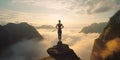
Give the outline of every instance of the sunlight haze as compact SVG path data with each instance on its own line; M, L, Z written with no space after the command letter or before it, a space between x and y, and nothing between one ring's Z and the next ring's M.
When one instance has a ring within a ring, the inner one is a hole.
M120 5L118 4L120 2L117 0L108 0L102 1L104 0L99 1L95 0L59 0L61 1L57 0L0 0L0 19L1 21L16 22L27 22L32 24L41 25L56 25L58 22L58 20L61 20L64 25L68 27L81 27L81 25L85 25L93 23L106 22L108 21L109 17L111 17L114 13L115 12L119 9L118 8ZM106 3L108 3L111 2L111 4L107 4L106 6ZM107 9L105 8L109 8L109 10ZM116 3L117 1L118 3ZM96 2L96 6L95 4Z

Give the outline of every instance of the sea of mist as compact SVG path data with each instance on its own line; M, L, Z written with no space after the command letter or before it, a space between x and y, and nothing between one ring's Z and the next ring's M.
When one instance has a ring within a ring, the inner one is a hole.
M36 60L44 58L49 56L46 51L49 48L57 44L58 40L57 35L57 30L55 29L37 29L37 31L45 38L42 40L38 40L35 38L28 40L24 39L14 44L7 49L3 52L3 56L0 57L0 60ZM88 60L90 59L90 55L93 47L94 41L99 35L98 33L90 33L86 34L79 31L82 29L76 28L64 28L63 31L62 38L62 42L69 45L70 48L74 50L77 55L83 60Z

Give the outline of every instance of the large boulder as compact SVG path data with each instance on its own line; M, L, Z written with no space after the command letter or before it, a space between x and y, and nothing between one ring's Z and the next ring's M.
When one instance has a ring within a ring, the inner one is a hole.
M48 54L56 60L81 60L75 53L72 49L71 50L67 44L64 44L60 41L57 43L58 44L52 47L47 50Z
M94 44L91 56L91 60L120 60L120 45L119 47L120 43L120 11L118 11L115 15L111 17L107 25L104 29L102 33L99 37L99 38L96 39Z

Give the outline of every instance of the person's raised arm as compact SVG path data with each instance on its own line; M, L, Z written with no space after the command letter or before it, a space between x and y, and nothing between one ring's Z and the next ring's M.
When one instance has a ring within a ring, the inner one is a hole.
M59 28L57 26L59 25L54 26L57 28Z

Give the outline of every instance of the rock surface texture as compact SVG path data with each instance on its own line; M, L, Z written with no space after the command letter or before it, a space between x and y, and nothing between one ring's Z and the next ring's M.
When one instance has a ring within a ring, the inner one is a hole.
M72 49L71 50L67 44L63 44L62 41L58 41L57 45L56 45L52 47L47 50L48 54L56 60L81 60L75 53Z
M118 11L115 15L111 17L108 23L104 29L102 33L99 37L99 38L96 39L94 45L91 56L91 60L120 60L120 11Z

